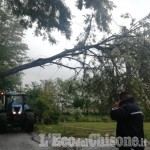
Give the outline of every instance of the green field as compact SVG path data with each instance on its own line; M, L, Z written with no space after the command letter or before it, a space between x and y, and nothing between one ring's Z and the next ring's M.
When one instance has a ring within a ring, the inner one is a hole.
M92 133L97 133L103 135L105 135L107 133L112 136L114 136L116 125L116 123L114 122L70 122L68 123L60 123L57 125L36 125L35 127L35 131L39 133L61 133L63 137L64 136L68 136L81 137L87 137ZM150 122L145 122L144 124L145 138L149 140L150 140Z

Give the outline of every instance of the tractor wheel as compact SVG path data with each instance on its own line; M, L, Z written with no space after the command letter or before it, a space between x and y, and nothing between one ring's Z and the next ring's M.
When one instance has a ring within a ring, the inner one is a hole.
M0 113L0 133L5 133L7 129L7 114L5 113Z
M24 131L29 132L33 132L34 128L34 113L32 112L27 112L26 114L26 118L24 122L23 129Z

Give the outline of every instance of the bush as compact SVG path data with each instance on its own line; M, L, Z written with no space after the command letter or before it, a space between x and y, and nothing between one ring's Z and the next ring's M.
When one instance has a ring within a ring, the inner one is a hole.
M111 120L109 116L102 116L101 118L102 122L110 122Z
M80 119L81 123L82 121L85 122L83 121L88 122L98 122L102 121L99 115L83 115Z
M81 122L111 122L111 120L109 116L105 116L93 115L87 115L79 114L81 113L77 111L76 113L75 111L75 113L71 115L72 114L62 114L61 117L60 121L63 122L76 122L74 121Z
M78 121L80 120L83 115L82 114L82 110L79 108L75 108L74 111L75 120Z
M50 117L45 118L44 121L45 124L58 124L60 121L60 114L58 113L52 113L54 114L50 113L49 116Z
M69 114L65 115L67 114L62 114L60 118L60 121L63 122L75 122L75 119L73 115L67 115Z

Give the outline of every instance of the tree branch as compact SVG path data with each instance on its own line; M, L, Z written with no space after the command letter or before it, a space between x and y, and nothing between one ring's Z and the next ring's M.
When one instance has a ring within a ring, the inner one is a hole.
M95 48L94 49L100 50L105 53L113 49L113 47L112 46L108 47L110 46L105 47L107 46L100 46L105 44L103 43L106 42L106 43L111 41L112 39L112 41L118 38L120 39L121 37L119 36L114 38L112 35L111 37L109 37L101 42L102 43L96 43L98 44L84 46L76 47L72 49L67 49L62 52L51 57L45 58L40 58L32 62L18 66L0 73L0 78L6 77L7 76L12 75L19 72L27 69L32 68L39 66L42 66L48 63L53 63L54 59L55 60L69 56L71 57L76 56L82 54L84 54L87 50ZM122 38L125 38L125 36L122 36Z
M52 62L52 64L57 64L55 65L61 66L66 68L71 69L76 71L76 69L81 69L83 67L70 67L70 66L59 63L55 62Z

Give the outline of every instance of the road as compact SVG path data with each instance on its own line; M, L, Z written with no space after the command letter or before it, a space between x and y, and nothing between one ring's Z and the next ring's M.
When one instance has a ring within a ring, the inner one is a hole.
M31 135L24 133L10 133L8 134L1 134L0 137L0 150L40 150L38 145L39 144L31 140Z
M15 130L15 131L11 132L13 131L4 134L0 134L0 150L60 150L60 149L62 150L62 148L57 149L55 148L50 147L48 148L41 148L39 147L39 143L33 140L32 139L32 135L30 134ZM66 150L73 150L73 148L63 148ZM81 148L78 148L78 150L82 150ZM107 150L113 150L111 149L104 149ZM101 150L103 149L98 149ZM84 150L86 149L82 149ZM90 148L89 150L91 150ZM97 150L96 148L95 150Z
M0 150L66 150L66 148L63 149L64 148L52 148L49 144L49 147L43 148L42 149L39 145L39 141L40 141L39 138L38 134L32 134L25 133L22 131L14 128L10 128L7 133L3 134L0 134ZM119 150L116 148L78 148L75 150ZM150 147L147 147L146 150L150 150ZM73 148L69 148L69 149L67 148L69 150L73 150ZM36 135L36 138L32 138L35 136L33 135ZM38 140L36 140L37 138Z
M0 150L73 150L73 148L53 148L49 146L48 148L43 148L39 147L39 142L37 141L40 141L39 138L38 134L32 134L24 133L24 132L14 128L10 128L7 133L4 134L0 134ZM85 150L84 148L77 148L77 150ZM92 149L90 148L86 148L86 150L90 150ZM35 137L32 135L36 135L36 138L32 138ZM92 148L94 150L98 150L93 148ZM98 148L100 150L104 150L99 148ZM107 150L111 150L109 149L104 149Z
M32 139L32 135L27 133L24 133L24 132L14 128L9 128L8 132L4 134L0 134L0 150L47 150L47 148L43 148L45 149L39 147L39 143L38 143L33 140Z

